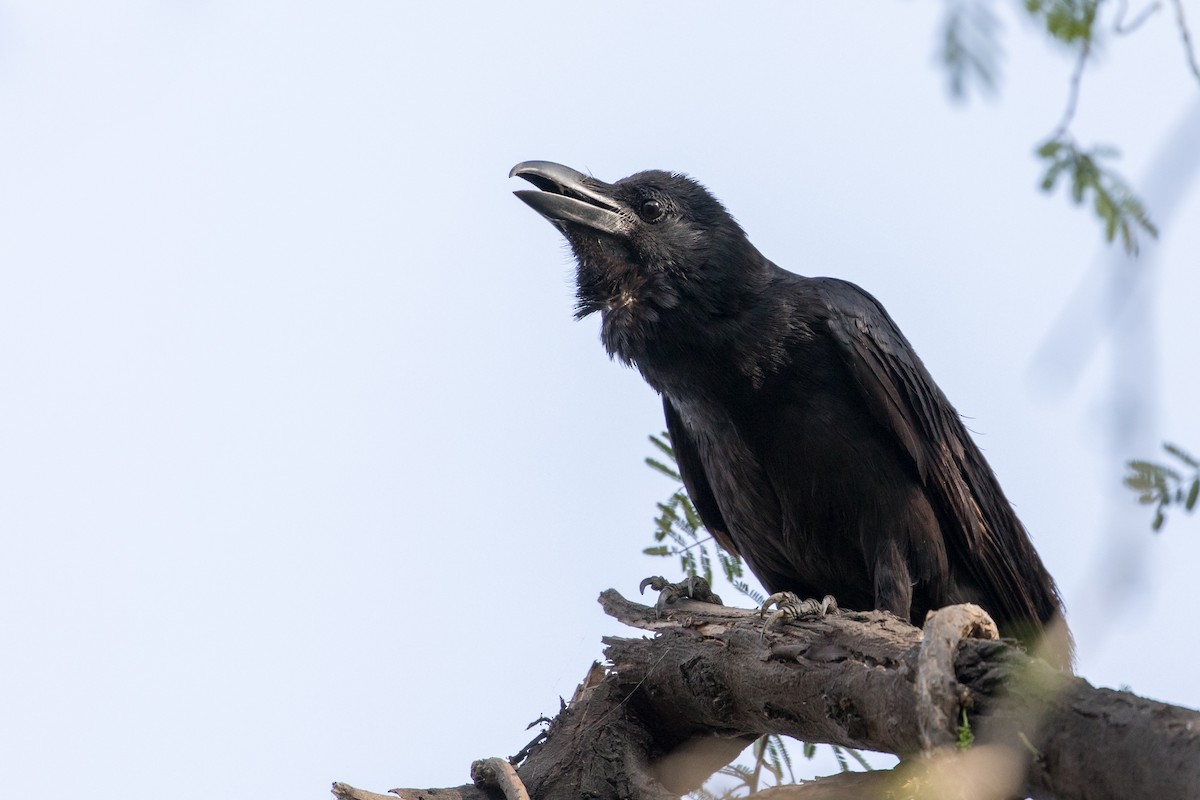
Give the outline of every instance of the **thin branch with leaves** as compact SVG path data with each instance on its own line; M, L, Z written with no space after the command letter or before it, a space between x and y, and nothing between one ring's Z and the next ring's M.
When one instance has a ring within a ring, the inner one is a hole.
M1035 149L1036 156L1046 164L1040 188L1052 192L1060 177L1068 177L1072 189L1070 196L1076 205L1089 204L1103 226L1106 242L1119 240L1127 254L1138 254L1142 235L1157 237L1158 232L1146 207L1126 180L1101 159L1115 157L1115 149L1102 145L1080 147L1071 131L1080 99L1084 74L1099 43L1101 0L1021 0L1022 9L1052 40L1075 51L1075 62L1068 80L1068 89L1063 116L1050 135ZM949 94L956 100L964 100L971 91L986 95L994 94L999 83L1000 25L988 0L948 0L940 32L939 57L948 80ZM1113 17L1112 30L1124 36L1141 27L1162 5L1156 0L1127 22L1128 2L1122 0ZM1181 0L1171 0L1189 68L1199 81L1200 75Z
M1111 243L1119 232L1126 252L1136 254L1139 248L1138 229L1157 237L1157 228L1150 219L1142 202L1117 172L1100 165L1100 159L1113 157L1118 153L1112 148L1099 146L1087 151L1081 149L1067 136L1062 135L1044 142L1036 152L1047 164L1041 183L1042 191L1051 192L1062 177L1069 177L1071 198L1078 205L1083 204L1090 195L1096 215L1104 222L1106 240Z
M989 3L978 0L950 0L942 23L940 57L948 79L948 88L952 98L959 101L965 100L972 86L981 95L995 96L997 88L1001 50L999 42L999 21Z

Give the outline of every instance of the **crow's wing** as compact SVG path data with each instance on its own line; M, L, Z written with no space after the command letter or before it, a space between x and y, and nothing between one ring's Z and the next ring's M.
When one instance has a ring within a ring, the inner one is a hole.
M872 296L851 283L829 278L812 281L825 306L827 326L874 415L912 459L929 498L941 519L947 553L985 593L993 614L1009 619L1046 620L1058 606L1053 584L991 470L957 414L889 315Z
M685 429L678 411L664 395L663 404L667 428L676 463L685 488L704 525L727 552L738 556L703 466L697 446Z

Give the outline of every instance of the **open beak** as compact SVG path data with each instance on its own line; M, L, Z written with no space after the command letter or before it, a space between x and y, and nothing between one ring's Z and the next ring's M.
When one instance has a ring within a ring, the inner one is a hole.
M508 177L520 176L541 190L518 190L513 194L561 229L565 223L575 223L600 232L617 235L625 231L625 217L620 212L620 207L612 197L612 189L610 185L565 166L548 161L525 161L512 168Z

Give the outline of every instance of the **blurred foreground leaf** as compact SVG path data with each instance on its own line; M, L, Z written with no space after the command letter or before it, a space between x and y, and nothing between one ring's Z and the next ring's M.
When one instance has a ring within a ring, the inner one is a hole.
M1137 493L1139 503L1155 506L1151 527L1155 532L1161 530L1166 520L1166 510L1172 506L1181 507L1187 512L1193 512L1200 497L1200 460L1176 445L1165 442L1162 449L1178 463L1179 469L1163 464L1142 460L1131 460L1126 464L1130 471L1124 479L1125 485Z

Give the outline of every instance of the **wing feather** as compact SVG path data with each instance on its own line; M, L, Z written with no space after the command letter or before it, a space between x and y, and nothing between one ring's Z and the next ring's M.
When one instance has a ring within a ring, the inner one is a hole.
M678 411L667 398L663 397L665 419L677 466L688 495L706 527L724 549L735 556L739 555L734 545L703 466L698 448L686 429Z
M963 553L962 566L998 607L992 611L1010 619L1047 620L1060 606L1053 584L991 470L957 414L889 315L875 299L853 284L833 279L815 280L826 307L825 321L872 412L910 457L943 524L948 553Z

